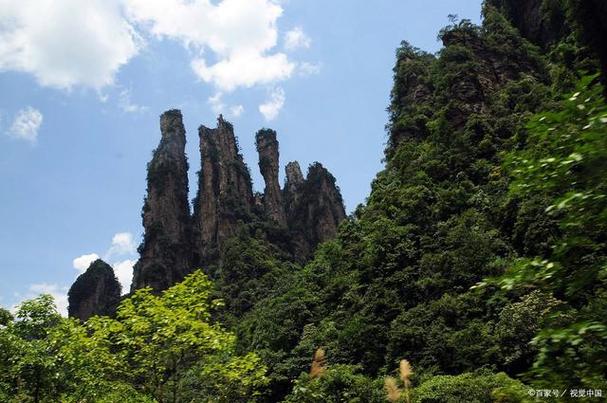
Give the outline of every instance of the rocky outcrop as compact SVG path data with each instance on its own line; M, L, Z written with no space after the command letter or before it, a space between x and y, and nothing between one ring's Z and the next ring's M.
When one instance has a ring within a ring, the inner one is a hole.
M121 289L120 284L116 278L113 269L109 265L102 260L98 259L92 263L84 273L79 276L68 292L68 300L69 304L68 311L69 316L85 321L95 315L113 315L120 301Z
M310 166L305 181L297 162L287 164L286 171L286 180L284 192L284 196L288 227L291 231L294 245L295 258L301 262L308 260L318 244L334 237L337 233L338 225L346 218L342 197L332 174L317 161Z
M276 132L270 129L262 129L256 133L256 146L259 156L259 168L264 179L265 185L263 200L263 204L268 217L280 226L286 226L286 219L279 180L279 144L276 137Z
M134 268L134 276L131 291L147 286L161 291L180 281L194 269L202 267L212 276L225 263L222 249L227 240L245 230L263 237L287 258L291 255L296 261L304 262L310 257L317 244L335 236L338 224L345 218L344 206L333 176L318 163L312 165L305 180L297 162L287 163L285 188L281 189L279 182L279 145L275 130L263 129L256 134L256 144L259 155L259 167L265 182L264 194L253 193L250 172L241 155L232 125L219 116L216 128L199 127L201 166L198 181L198 190L193 202L193 214L190 215L188 197L188 167L185 151L186 138L181 113L176 110L169 110L160 117L161 140L148 167L148 188L143 210L144 239L139 248L140 258Z
M194 215L193 219L194 233L194 245L195 263L204 264L219 257L219 248L224 240L235 234L240 222L248 222L251 218L251 211L255 202L253 194L250 173L239 151L232 124L226 121L220 115L215 130L200 125L199 131L201 162L198 193L194 203Z
M139 248L140 259L134 267L133 290L149 286L155 290L163 290L182 280L192 269L191 248L191 224L188 194L188 165L185 153L186 138L181 112L177 110L170 110L160 116L161 139L158 148L154 151L152 161L148 164L147 191L142 214L144 231L144 239Z

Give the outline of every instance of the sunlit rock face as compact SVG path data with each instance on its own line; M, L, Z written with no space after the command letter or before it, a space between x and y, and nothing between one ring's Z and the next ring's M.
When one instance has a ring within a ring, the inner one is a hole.
M199 187L194 206L194 253L198 262L204 263L219 258L221 243L235 234L240 222L246 222L251 220L251 213L254 202L250 173L239 150L232 124L226 121L220 116L217 123L217 127L213 129L203 126L199 127L201 166L199 177Z
M256 133L256 145L259 156L259 167L265 183L263 202L264 207L269 218L280 226L286 226L286 218L281 189L279 183L279 145L276 132L270 129L262 129Z

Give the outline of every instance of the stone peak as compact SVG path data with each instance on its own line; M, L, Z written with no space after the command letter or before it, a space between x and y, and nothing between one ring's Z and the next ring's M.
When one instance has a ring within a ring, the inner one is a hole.
M68 293L68 300L69 304L68 311L70 317L75 317L83 321L94 315L109 315L113 314L120 299L121 287L115 275L113 268L101 259L98 259L91 263L85 272L79 275L71 287Z
M161 114L161 118L166 116L167 117L171 116L178 117L182 117L182 115L181 110L177 109L171 109L167 110Z
M223 115L221 113L217 118L217 124L215 128L211 128L204 125L200 125L198 130L200 136L207 134L213 134L217 132L222 132L227 131L233 133L233 127L232 123L224 119Z
M306 178L309 179L316 176L325 176L329 178L330 179L335 180L333 176L320 162L316 161L315 160L308 168L307 174Z

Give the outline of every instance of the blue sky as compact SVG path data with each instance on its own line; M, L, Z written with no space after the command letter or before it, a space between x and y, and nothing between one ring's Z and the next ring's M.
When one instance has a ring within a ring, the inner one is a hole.
M142 232L140 212L145 191L145 167L159 139L158 117L165 109L181 108L188 136L187 151L190 163L190 192L196 191L194 176L199 164L197 126L213 126L220 111L234 124L245 159L252 171L255 190L263 190L254 147L254 133L263 126L275 129L279 136L281 165L297 159L303 167L320 160L336 177L349 212L367 198L372 178L381 168L395 50L402 39L431 52L438 51L437 31L448 23L447 14L480 21L480 0L375 0L213 0L0 0L0 223L0 305L9 306L43 291L55 294L61 309L65 310L65 291L90 260L98 255L114 265L121 282L127 284Z

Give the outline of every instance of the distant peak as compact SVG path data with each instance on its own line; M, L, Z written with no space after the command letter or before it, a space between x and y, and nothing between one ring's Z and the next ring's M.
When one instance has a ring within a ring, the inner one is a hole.
M285 168L286 176L286 180L287 184L296 184L303 183L304 179L299 163L296 161L292 161L287 164Z

